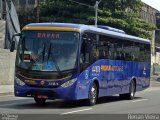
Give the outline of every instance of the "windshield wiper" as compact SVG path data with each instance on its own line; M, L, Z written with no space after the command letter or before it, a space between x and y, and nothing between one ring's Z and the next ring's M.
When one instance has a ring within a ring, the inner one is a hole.
M59 75L62 75L61 71L55 59L55 56L52 54L51 53L52 48L52 44L50 44L48 52L48 60L46 61L49 61L50 55L51 55L53 61L57 71Z
M44 45L43 52L42 53L43 57L43 61L44 63L45 55L45 43L42 45Z

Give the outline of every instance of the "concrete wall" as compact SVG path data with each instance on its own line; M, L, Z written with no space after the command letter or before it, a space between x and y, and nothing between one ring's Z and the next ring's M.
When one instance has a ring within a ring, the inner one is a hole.
M15 61L16 52L10 53L9 50L3 49L0 48L0 85L9 85L13 84L14 73Z
M1 20L0 21L0 48L4 48L4 44L5 36L5 21Z
M10 53L9 50L3 49L4 48L5 38L5 24L6 22L4 20L0 19L0 85L12 85L13 83L14 72L15 56L15 51L14 53Z

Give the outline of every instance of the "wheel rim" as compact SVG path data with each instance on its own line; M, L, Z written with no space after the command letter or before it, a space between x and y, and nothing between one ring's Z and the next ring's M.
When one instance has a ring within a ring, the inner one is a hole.
M135 91L134 81L133 83L132 81L131 88L131 96L134 97Z
M95 85L93 85L91 89L91 94L90 98L92 103L95 103L96 102L97 94L97 89Z

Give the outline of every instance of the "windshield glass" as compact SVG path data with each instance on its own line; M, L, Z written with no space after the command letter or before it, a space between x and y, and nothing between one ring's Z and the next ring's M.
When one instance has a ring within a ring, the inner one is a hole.
M27 70L46 71L62 71L72 69L74 69L76 65L77 53L78 49L78 45L79 33L73 32L65 32L47 31L23 31L23 38L22 36L19 42L17 54L16 66Z

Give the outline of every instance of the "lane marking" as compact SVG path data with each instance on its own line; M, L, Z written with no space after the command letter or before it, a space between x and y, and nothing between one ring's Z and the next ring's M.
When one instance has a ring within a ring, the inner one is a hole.
M92 110L94 108L87 108L89 109L84 109L73 111L62 113L60 114L63 115L70 114L79 112Z
M148 100L149 99L142 99L140 100L135 100L131 102L140 102Z

